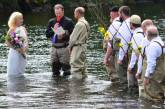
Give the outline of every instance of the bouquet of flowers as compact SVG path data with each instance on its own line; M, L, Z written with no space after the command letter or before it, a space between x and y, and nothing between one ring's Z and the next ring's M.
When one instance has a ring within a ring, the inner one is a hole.
M9 42L10 42L10 43L14 49L19 49L24 48L23 41L24 43L24 39L20 36L20 31L16 32L18 33L14 32L13 32L8 35L6 35L5 40ZM26 58L26 57L25 53L21 53L24 58Z
M19 33L12 32L10 35L11 36L10 39L11 37L10 43L12 44L13 48L17 49L18 48L22 48L23 46L23 40L19 35Z
M107 31L106 31L104 27L99 27L98 30L101 34L103 36L104 40L109 40L110 36L110 33Z

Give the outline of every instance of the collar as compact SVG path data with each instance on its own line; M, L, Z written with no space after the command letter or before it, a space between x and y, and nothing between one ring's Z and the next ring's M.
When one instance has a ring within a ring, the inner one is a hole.
M160 36L158 36L154 38L150 41L152 42L161 40Z
M121 18L117 17L113 20L115 21L119 21L120 19Z
M130 22L130 17L128 17L128 18L123 21L127 22Z
M86 18L82 17L77 20L80 21L81 21L85 19Z
M60 22L64 20L65 18L65 16L63 16L60 21ZM57 23L57 18L55 16L55 20Z
M141 27L136 28L133 32L133 34L135 34L139 32L143 32L143 31Z

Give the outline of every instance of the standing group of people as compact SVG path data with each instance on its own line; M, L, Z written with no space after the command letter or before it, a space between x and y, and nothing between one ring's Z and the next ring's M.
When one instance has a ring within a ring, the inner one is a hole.
M140 16L136 15L130 16L130 8L127 6L121 6L120 8L116 7L112 8L110 13L111 19L111 24L108 29L109 35L109 39L107 42L107 46L106 53L104 58L104 62L110 74L111 80L119 79L121 84L128 83L128 87L131 92L137 90L137 86L139 86L139 96L146 97L150 99L164 99L165 83L165 74L164 55L165 51L163 42L159 35L157 27L153 23L151 19L147 19L142 22ZM57 77L61 75L61 72L63 72L63 76L67 77L72 74L73 77L83 78L86 77L86 69L85 65L86 57L85 53L87 48L87 40L90 32L90 28L89 24L85 18L85 9L82 7L77 7L74 12L74 16L77 21L76 25L74 25L73 20L69 18L64 15L64 7L60 4L56 4L54 7L55 17L49 20L46 32L46 37L50 39L52 44L51 51L51 64L52 68L53 76ZM7 34L10 38L6 38L6 43L10 48L8 56L7 68L7 72L8 76L18 76L23 75L25 70L26 60L26 53L28 49L28 37L26 29L22 26L23 22L23 15L19 12L13 12L10 17L8 22L9 30Z
M86 45L89 34L90 28L89 24L86 20L84 16L85 14L85 9L82 7L77 7L74 12L74 16L77 21L76 25L74 27L73 21L69 18L65 16L64 15L64 8L61 4L57 4L54 6L54 10L56 17L51 19L50 18L46 32L46 36L51 39L52 45L51 56L51 60L53 76L60 76L62 70L63 72L63 76L69 76L72 72L72 76L77 78L81 77L82 78L86 77L86 69L85 65L86 57L85 53L87 48L85 47L88 45Z
M85 18L84 16L85 14L85 9L82 7L77 7L74 12L74 16L77 21L76 25L74 25L73 20L65 16L64 15L64 9L63 5L57 3L54 7L55 17L49 20L46 32L46 37L51 40L52 47L51 48L51 63L53 75L57 77L61 75L63 71L63 76L66 77L70 76L72 72L73 77L79 77L83 78L86 77L86 69L85 65L86 57L85 53L86 51L86 47L87 39L89 35L90 28L89 24ZM9 77L15 77L22 76L25 71L26 61L26 55L28 48L28 37L26 29L23 26L23 17L22 13L18 12L13 12L10 17L8 23L9 29L6 38L6 43L9 48L10 48L8 56L7 69L7 73Z
M132 93L139 91L139 96L145 98L152 100L158 100L165 99L165 71L164 56L165 52L164 43L159 35L158 29L150 19L146 19L142 23L140 15L131 15L130 8L127 6L121 6L120 8L118 7L113 7L110 12L111 20L111 24L108 29L109 35L109 39L103 42L107 42L107 47L105 52L104 63L110 75L110 79L113 81L118 79L120 82L120 84L128 84L128 90L131 94Z

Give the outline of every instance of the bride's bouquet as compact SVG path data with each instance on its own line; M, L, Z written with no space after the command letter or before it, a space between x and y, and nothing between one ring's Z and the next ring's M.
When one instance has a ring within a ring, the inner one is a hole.
M10 35L10 37L8 41L10 41L10 43L13 47L15 49L22 48L23 46L23 42L22 38L17 34L19 33L12 32Z
M19 32L20 34L19 30L18 32L12 32L8 35L6 35L5 40L9 42L14 49L19 49L20 51L23 47L24 49L24 43L23 45L24 39L20 36ZM26 58L26 54L21 52L22 56L25 58Z

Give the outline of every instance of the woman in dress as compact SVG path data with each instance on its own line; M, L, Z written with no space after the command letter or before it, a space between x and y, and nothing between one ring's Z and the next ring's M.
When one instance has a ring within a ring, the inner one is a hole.
M8 55L7 66L7 75L11 77L18 77L23 76L24 72L25 72L26 58L26 54L28 47L28 41L27 32L25 28L25 27L22 26L23 22L23 17L22 13L18 12L13 12L10 17L8 23L9 29L7 35L11 37L12 37L11 34L15 33L16 36L19 36L19 39L21 43L21 47L15 47L11 41L7 40L6 41L7 46L10 48Z

